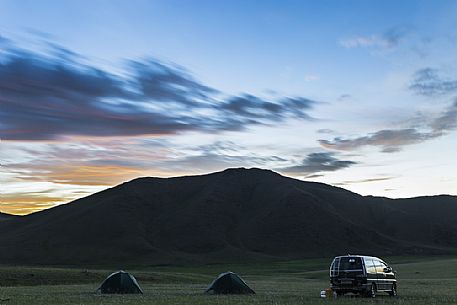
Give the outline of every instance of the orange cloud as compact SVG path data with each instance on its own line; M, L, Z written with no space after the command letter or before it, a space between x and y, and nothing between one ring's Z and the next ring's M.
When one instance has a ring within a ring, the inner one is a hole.
M49 190L25 192L25 187L21 187L17 192L12 191L11 193L1 195L0 212L19 215L24 215L56 206L82 197L100 189L97 187L113 186L126 181L142 176L152 175L157 176L170 176L158 171L149 171L142 169L133 167L113 165L77 165L70 164L61 166L39 165L29 165L27 170L23 171L17 168L15 182L22 184L29 184L34 185L34 182L47 182L52 183Z
M61 184L66 184L92 186L109 186L135 178L139 176L144 176L144 170L139 168L126 166L114 165L93 165L71 164L62 165L57 164L53 165L49 164L34 165L28 164L25 166L20 166L16 165L14 171L17 175L16 180L32 182L43 181Z
M123 166L111 165L105 166L95 165L91 166L85 165L66 165L55 169L49 173L44 175L46 180L56 183L67 184L101 186L109 186L144 175L143 170L138 168Z
M68 199L66 198L55 197L40 195L33 193L35 194L9 194L1 196L2 201L0 204L0 211L5 213L19 215L24 215L28 214L49 208L64 202Z

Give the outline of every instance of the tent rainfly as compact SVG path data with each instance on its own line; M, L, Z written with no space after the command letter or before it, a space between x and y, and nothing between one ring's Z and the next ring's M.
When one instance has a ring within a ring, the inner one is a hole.
M97 290L104 294L134 294L138 293L139 294L144 294L141 288L136 280L134 276L124 271L120 270L120 271L115 272L108 276Z
M255 294L255 292L247 285L243 279L236 274L229 271L230 272L221 273L210 285L205 292L207 293L222 294Z

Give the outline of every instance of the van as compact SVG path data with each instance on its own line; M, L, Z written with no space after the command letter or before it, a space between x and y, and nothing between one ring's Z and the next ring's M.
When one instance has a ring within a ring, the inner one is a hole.
M339 296L348 293L355 293L370 297L375 297L377 292L386 292L392 296L397 296L397 285L395 271L390 267L380 258L370 256L352 255L338 256L333 259L330 268L330 282L332 290Z

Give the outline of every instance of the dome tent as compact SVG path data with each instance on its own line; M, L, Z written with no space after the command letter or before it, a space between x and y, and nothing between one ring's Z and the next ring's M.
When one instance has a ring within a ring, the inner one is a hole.
M108 276L103 282L97 290L100 290L101 293L108 293L129 294L133 294L138 293L143 294L142 290L135 278L130 274L124 271L120 270L120 271L115 272Z
M255 292L247 285L243 279L236 274L229 271L230 272L221 273L210 285L205 292L207 293L222 294L255 294Z

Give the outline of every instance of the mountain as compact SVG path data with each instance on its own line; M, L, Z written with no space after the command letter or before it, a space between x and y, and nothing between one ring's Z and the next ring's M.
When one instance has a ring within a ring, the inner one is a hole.
M0 221L12 219L17 217L17 216L4 213L1 213L0 211Z
M448 253L457 252L457 196L437 196L395 200L377 197L364 197L346 190L320 183L299 181L267 170L238 168L205 175L170 178L140 178L58 207L6 221L0 221L0 259L1 263L79 265L129 262L140 265L149 265L193 261L212 262L269 259L285 259L354 253L386 255Z

